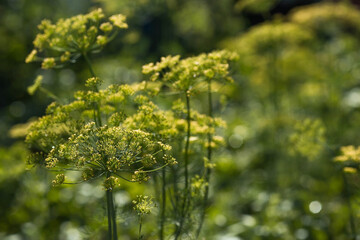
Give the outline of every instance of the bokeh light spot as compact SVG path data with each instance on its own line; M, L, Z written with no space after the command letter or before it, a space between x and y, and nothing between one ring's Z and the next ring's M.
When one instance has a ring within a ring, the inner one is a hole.
M322 209L322 204L318 201L312 201L309 205L309 209L312 213L316 214L320 212Z

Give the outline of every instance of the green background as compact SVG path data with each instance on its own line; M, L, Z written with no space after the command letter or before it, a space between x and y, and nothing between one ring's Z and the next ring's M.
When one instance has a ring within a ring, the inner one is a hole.
M356 239L359 219L358 174L343 174L341 166L333 161L342 145L359 145L360 115L360 11L355 1L311 1L297 0L109 0L87 1L3 0L0 4L0 235L0 239L12 240L29 239L102 239L106 231L104 192L101 188L87 183L59 188L51 188L52 173L26 165L27 149L23 141L25 123L43 114L51 99L41 93L29 96L26 90L38 74L43 74L45 87L63 98L71 99L73 92L80 88L89 75L83 61L59 70L42 70L37 63L25 64L24 60L32 48L32 41L37 33L37 26L43 18L55 20L87 12L94 7L102 7L107 15L118 13L127 14L129 29L120 33L100 54L92 55L95 70L106 83L131 83L143 80L141 65L157 60L162 56L179 54L185 57L224 48L239 52L240 60L232 66L234 84L221 88L226 97L216 96L216 115L225 119L229 126L222 132L226 140L226 146L216 152L214 159L217 164L211 182L211 203L204 229L203 238L219 240L260 239ZM131 202L133 193L143 190L147 185L131 186L124 185L124 189L115 193L116 203L119 208L119 239L137 239L137 219L132 210ZM144 230L145 239L156 239L156 231L145 225Z

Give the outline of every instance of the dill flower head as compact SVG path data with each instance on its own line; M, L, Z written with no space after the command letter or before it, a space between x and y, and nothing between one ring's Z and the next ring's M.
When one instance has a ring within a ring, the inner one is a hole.
M290 153L294 155L298 154L298 155L309 158L310 160L314 159L319 156L324 148L325 142L325 136L326 130L323 124L320 120L313 120L308 118L302 121L297 122L294 127L294 133L289 137L290 145Z
M140 217L142 215L150 214L152 210L154 207L153 198L148 196L141 195L137 195L136 199L131 202L134 204L134 209Z
M224 46L230 50L237 51L242 58L250 58L254 55L275 54L273 53L283 50L287 46L300 46L307 43L313 39L312 32L300 25L292 22L282 22L278 23L277 22L273 23L266 23L256 26L252 28L246 33L238 37L233 38L224 42ZM250 59L245 59L248 61ZM258 59L255 61L259 61Z
M229 76L229 62L237 59L238 58L237 54L224 50L222 51L217 51L207 54L201 54L197 56L183 59L180 59L180 56L171 56L163 57L158 63L150 63L143 66L142 72L147 75L150 75L149 79L152 81L159 81L171 87L177 91L182 91L191 94L205 81L233 81Z
M336 161L339 162L353 161L352 162L360 163L360 147L356 147L352 145L348 146L342 146L340 150L341 154L333 159Z
M105 89L100 91L96 89L101 80L97 78L90 78L86 83L87 87L95 90L78 91L75 95L75 100L69 104L63 105L56 103L49 105L46 115L40 118L31 125L26 141L33 153L29 160L30 163L56 169L64 172L68 169L82 172L82 182L106 176L103 185L106 190L111 190L119 186L119 181L123 179L128 181L141 182L149 179L150 174L168 165L176 164L176 160L170 155L171 147L163 141L170 138L172 131L166 130L172 123L163 116L164 112L159 110L152 102L137 105L137 112L130 114L122 111L124 104L137 97L133 96L135 92L130 85L112 85ZM60 179L60 175L53 181L54 186L65 182L65 176ZM99 108L99 115L94 118L94 104ZM131 124L137 120L142 121L137 124Z
M204 178L205 177L201 177L198 175L194 175L196 176L191 179L191 194L193 197L197 196L201 196L203 194L205 186L209 185L208 184Z
M117 33L118 29L127 28L126 17L122 15L115 15L106 20L105 16L101 8L89 12L88 14L74 16L70 18L60 19L54 24L49 20L43 20L38 26L39 32L33 42L34 48L24 62L29 63L35 61L42 61L42 68L51 68L69 62L73 62L80 56L92 52L97 52L102 49L105 45L113 39Z
M291 21L307 27L313 30L317 33L322 35L329 36L338 37L338 33L347 32L352 34L355 33L360 34L360 16L359 11L350 4L342 3L336 3L324 2L320 3L302 7L300 8L291 15Z
M65 179L65 175L63 174L58 174L52 182L53 186L62 185L60 184L64 183Z
M56 63L55 64L55 59L51 57L52 58L45 58L42 63L42 68L45 69L49 69L55 67Z
M126 16L125 16L121 14L116 14L118 15L114 15L109 18L109 19L114 25L115 26L119 28L128 28L128 26L126 22Z
M356 147L352 145L348 145L350 146L344 146L340 148L340 155L339 155L334 158L334 162L335 161L339 163L342 164L343 170L344 172L349 173L357 173L360 166L360 146Z

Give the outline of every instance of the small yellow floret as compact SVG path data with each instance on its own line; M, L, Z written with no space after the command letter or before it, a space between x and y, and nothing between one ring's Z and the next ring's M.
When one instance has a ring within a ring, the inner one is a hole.
M101 46L102 46L106 45L107 41L107 37L102 35L101 35L97 36L97 38L96 43Z
M356 173L357 171L357 169L350 167L346 167L342 170L347 173Z
M100 26L100 29L104 32L108 32L112 31L113 27L111 23L107 22L104 23L103 22Z
M45 58L42 63L42 68L44 69L48 69L52 68L56 65L55 60L54 58Z
M71 55L71 53L67 51L60 57L61 62L65 62L69 60Z
M116 26L120 28L128 28L128 26L126 22L125 23L126 19L126 16L125 16L121 14L117 14L119 15L114 15L109 18L110 21Z
M31 52L27 57L25 61L27 63L33 62L35 60L37 52L38 51L34 49L34 50L31 51Z

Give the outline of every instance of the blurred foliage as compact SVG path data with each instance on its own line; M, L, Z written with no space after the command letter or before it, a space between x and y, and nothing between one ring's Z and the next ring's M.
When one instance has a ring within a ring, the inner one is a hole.
M110 43L108 49L92 58L97 58L95 69L107 84L136 82L142 79L141 66L162 56L181 54L186 57L218 48L226 48L237 52L241 58L233 67L234 84L229 87L218 87L225 97L215 94L216 110L228 123L225 133L226 147L215 153L216 166L211 181L211 202L203 233L205 239L227 240L232 239L354 239L359 236L359 174L343 168L357 166L351 161L339 160L339 156L356 155L357 148L344 146L359 146L360 116L360 57L359 53L360 13L359 8L348 1L311 3L316 1L240 1L170 0L77 1L9 0L0 4L0 91L1 96L0 109L0 179L0 239L101 239L105 237L105 208L102 204L103 191L87 183L69 187L51 188L51 180L56 176L41 169L29 169L26 165L27 147L21 142L27 125L16 125L8 135L9 126L26 122L32 117L43 115L46 106L51 100L40 92L31 97L25 91L39 74L43 75L42 85L59 96L69 99L88 76L84 64L59 70L40 70L37 66L23 63L30 52L37 25L44 17L56 22L59 18L87 12L89 8L102 7L107 14L121 13L128 16L129 30ZM136 220L131 201L148 189L143 185L134 187L122 182L122 187L115 195L117 205L123 209L119 214L121 239L134 239L137 233ZM156 239L151 234L155 225L151 221L151 216L144 216L144 234L150 239ZM168 105L172 98L166 96L158 98L159 104ZM202 109L203 102L199 100L193 104Z
M270 11L274 6L276 4L280 1L278 0L240 0L236 3L235 8L236 10L241 11L248 11L253 13L264 14L269 14Z

